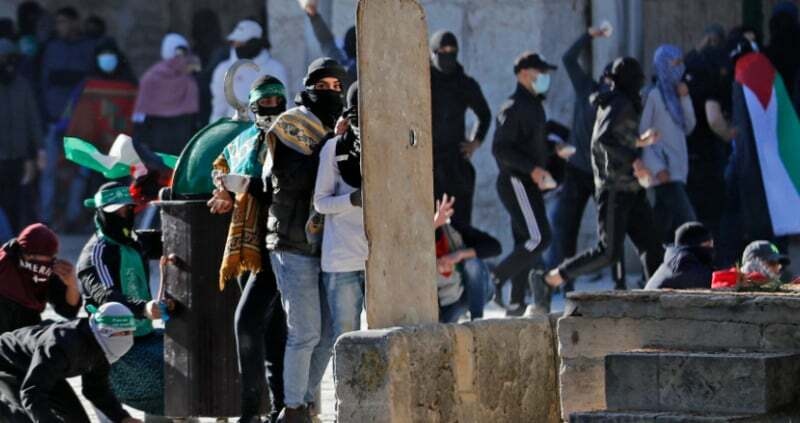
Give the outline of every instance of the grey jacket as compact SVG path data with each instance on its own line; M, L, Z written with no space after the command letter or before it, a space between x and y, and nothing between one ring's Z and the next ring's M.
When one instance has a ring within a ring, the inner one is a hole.
M690 96L685 96L680 99L686 126L685 130L679 127L670 116L663 99L658 89L651 89L647 96L638 131L642 133L651 128L657 130L660 134L660 138L657 143L643 149L642 160L653 176L653 183L658 184L654 176L666 169L670 175L670 182L679 182L686 183L688 175L688 154L686 136L692 132L696 124L695 114Z

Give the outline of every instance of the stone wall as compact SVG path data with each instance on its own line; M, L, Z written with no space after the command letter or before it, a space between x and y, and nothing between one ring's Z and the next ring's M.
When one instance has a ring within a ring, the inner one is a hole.
M554 423L559 421L556 357L553 328L554 321L546 317L530 319L484 320L460 325L436 325L355 332L344 335L336 344L334 362L337 400L337 418L339 422L427 423L432 422L523 422Z
M640 291L591 294L574 294L570 296L564 317L558 321L557 332L560 359L560 394L563 417L567 418L573 411L606 410L604 358L609 354L647 348L696 351L800 352L800 294L760 294L701 291L663 292Z

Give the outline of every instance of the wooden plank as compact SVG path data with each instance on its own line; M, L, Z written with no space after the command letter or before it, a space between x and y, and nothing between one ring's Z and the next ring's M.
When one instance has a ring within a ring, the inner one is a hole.
M431 100L430 75L426 21L423 10L416 0L361 0L358 5L357 18L360 95L360 114L362 134L362 157L365 225L370 251L367 264L367 320L370 329L438 322L438 306L436 286L433 218Z

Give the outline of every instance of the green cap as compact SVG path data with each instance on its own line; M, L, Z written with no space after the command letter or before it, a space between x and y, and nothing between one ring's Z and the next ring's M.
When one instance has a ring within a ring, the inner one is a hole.
M279 97L286 98L285 90L282 84L278 83L271 83L267 82L269 83L262 84L255 88L251 89L249 96L249 103L254 103L262 98L267 97Z
M109 213L113 213L123 207L136 204L130 194L128 187L119 185L115 187L100 189L92 198L84 200L84 206L90 208L97 208Z

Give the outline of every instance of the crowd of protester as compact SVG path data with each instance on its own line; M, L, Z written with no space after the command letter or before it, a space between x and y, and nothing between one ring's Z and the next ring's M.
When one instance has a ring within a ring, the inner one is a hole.
M89 140L105 152L121 132L153 151L176 154L203 125L237 113L226 98L224 75L240 58L256 62L260 71L244 68L233 76L234 96L245 100L254 122L227 145L209 170L215 187L207 204L212 214L232 214L220 269L220 289L235 280L242 293L234 317L241 386L241 422L261 422L262 398L271 396L270 422L308 422L319 410L315 397L338 336L359 329L364 306L368 247L362 210L361 139L354 27L348 31L341 48L313 5L304 7L325 56L311 61L297 97L291 95L284 67L270 55L263 28L256 19L240 20L224 42L217 17L210 9L196 12L191 40L178 33L164 35L158 60L137 79L117 43L106 34L103 20L66 7L51 14L33 1L20 4L17 22L0 20L0 202L0 238L11 239L0 248L0 416L5 421L89 421L86 413L65 378L83 375L83 392L100 416L108 421L134 423L121 403L157 416L164 413L163 331L152 326L176 305L150 293L149 259L166 261L158 238L134 231L136 202L126 184L105 181L87 169L59 166L64 135ZM493 116L479 84L458 61L459 43L453 32L437 31L430 40L432 101L435 258L440 322L482 318L486 304L493 299L511 316L549 314L555 288L571 290L577 277L598 272L624 260L625 240L629 236L642 260L644 289L705 289L751 283L760 286L789 282L786 237L776 236L763 209L742 206L752 200L753 185L737 183L759 171L741 136L751 130L735 88L738 60L761 54L774 65L793 101L791 113L800 105L800 62L793 42L800 33L797 7L788 2L777 5L770 21L770 42L766 47L755 29L709 26L697 48L685 55L676 45L664 44L655 49L650 84L639 61L623 56L606 65L597 79L578 60L594 39L611 37L610 27L590 28L565 52L561 62L575 92L572 127L548 119L544 105L553 74L561 69L535 52L524 52L509 66L515 88L496 114L492 152L499 168L496 191L511 220L514 249L496 263L503 250L497 239L473 226L472 209L476 172L470 161L489 133ZM59 239L51 227L67 231L90 220L93 230L75 265L58 257ZM591 198L597 206L598 244L585 252L576 251L581 216ZM67 322L42 322L41 314L49 303ZM467 131L466 112L476 115L476 125ZM53 218L58 205L64 205L63 221ZM504 282L512 284L508 302L504 296ZM83 305L90 317L75 318Z

